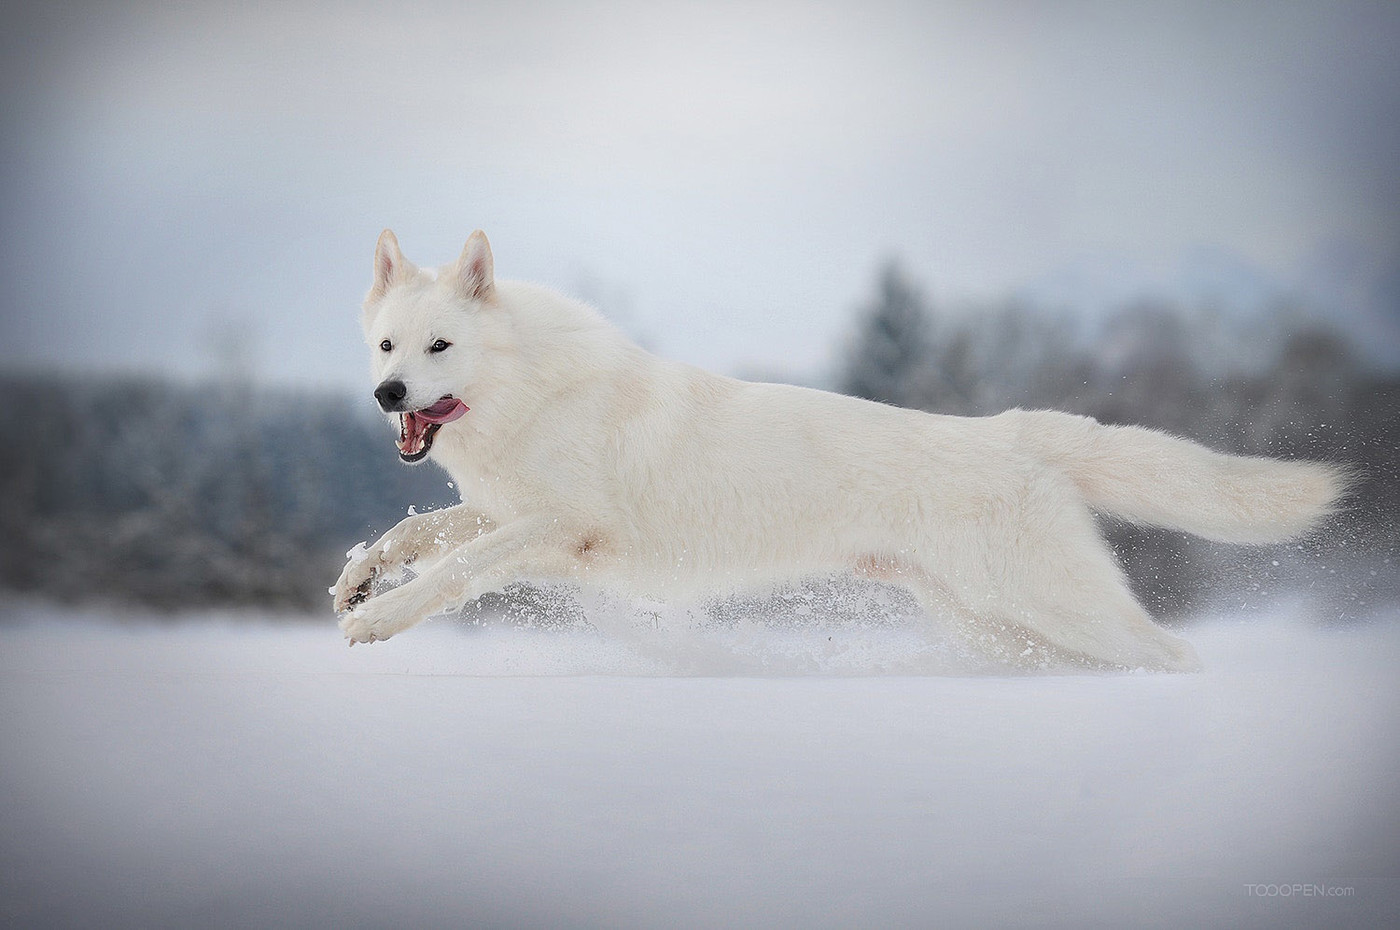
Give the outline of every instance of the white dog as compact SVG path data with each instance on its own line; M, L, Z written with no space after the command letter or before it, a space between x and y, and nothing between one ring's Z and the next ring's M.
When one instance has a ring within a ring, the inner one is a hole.
M654 357L633 344L589 308L540 286L496 280L485 234L473 232L457 262L432 274L406 261L388 229L379 238L362 324L372 353L377 400L399 428L398 453L408 463L430 456L452 475L463 504L407 518L346 565L333 593L350 644L386 639L430 616L521 580L569 579L646 597L712 596L842 571L903 585L970 643L1013 664L1042 664L1048 656L1104 667L1186 670L1198 667L1192 647L1156 626L1132 596L1091 511L1237 543L1271 543L1302 532L1332 510L1347 484L1345 472L1332 466L1223 455L1161 433L1054 412L1011 411L985 419L939 416L794 386L743 382ZM396 574L411 562L418 576L376 595L374 580Z

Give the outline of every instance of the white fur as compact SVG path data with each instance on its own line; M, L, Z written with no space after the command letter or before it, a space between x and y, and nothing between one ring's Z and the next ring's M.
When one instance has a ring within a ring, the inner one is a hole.
M351 643L378 640L522 578L582 580L648 598L723 594L831 572L851 572L903 585L967 639L1014 664L1053 655L1100 666L1181 670L1198 667L1191 645L1157 627L1134 599L1095 524L1091 509L1228 541L1264 543L1298 533L1329 512L1346 485L1343 473L1325 465L1226 456L1163 434L1054 412L1012 411L984 419L934 415L794 386L742 382L655 357L635 346L589 308L539 286L494 280L487 239L475 232L457 263L430 277L406 262L388 230L381 238L363 320L377 381L403 379L413 408L453 394L472 409L437 434L429 456L450 473L464 502L447 510L408 517L344 570L335 590L342 628ZM417 578L371 597L371 581L416 559ZM438 338L453 344L443 353L425 351Z

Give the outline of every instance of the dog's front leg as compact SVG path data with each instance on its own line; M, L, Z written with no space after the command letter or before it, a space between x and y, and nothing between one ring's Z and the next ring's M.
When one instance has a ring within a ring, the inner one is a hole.
M374 582L381 577L394 574L418 559L433 558L495 528L495 524L477 510L463 504L406 517L372 545L362 550L354 550L333 589L334 609L338 612L348 610L370 598Z
M415 579L364 602L342 618L339 625L350 643L382 641L440 611L469 602L489 591L499 590L520 576L544 578L567 576L572 565L566 549L550 531L555 525L553 519L520 520L468 541L423 570Z

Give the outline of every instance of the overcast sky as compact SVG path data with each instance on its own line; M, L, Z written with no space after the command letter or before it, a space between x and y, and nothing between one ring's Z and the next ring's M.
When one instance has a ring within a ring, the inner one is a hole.
M1379 3L862 3L41 3L9 11L0 47L0 231L6 256L0 286L0 367L202 373L239 355L269 382L363 389L369 380L356 319L378 230L390 226L418 264L450 262L477 226L492 238L498 276L539 280L592 299L660 353L724 371L786 370L817 375L828 366L883 258L893 255L943 304L1020 293L1088 304L1107 293L1184 285L1228 295L1271 287L1302 292L1366 339L1375 355L1400 360L1400 5Z

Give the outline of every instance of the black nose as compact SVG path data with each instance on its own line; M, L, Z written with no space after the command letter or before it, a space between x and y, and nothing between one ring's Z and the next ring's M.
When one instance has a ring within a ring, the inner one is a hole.
M372 393L384 412L389 412L398 409L405 397L407 392L404 382L396 380L382 382Z

